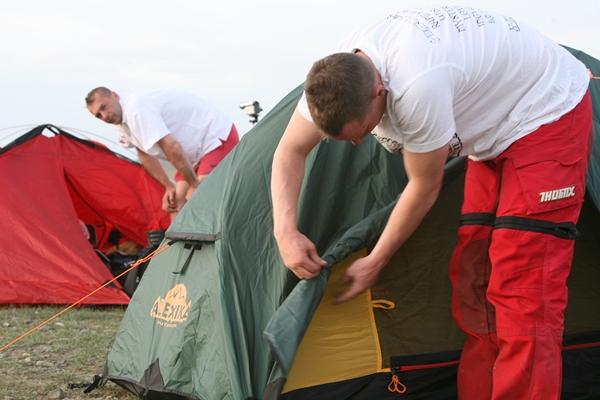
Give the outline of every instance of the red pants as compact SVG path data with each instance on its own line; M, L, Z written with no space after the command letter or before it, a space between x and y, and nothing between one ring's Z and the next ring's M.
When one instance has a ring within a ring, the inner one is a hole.
M544 126L516 142L493 161L468 162L459 239L451 260L450 275L453 289L452 308L454 319L466 335L458 372L458 393L461 400L504 399L551 400L560 398L562 377L562 340L567 294L566 281L571 268L575 231L585 192L585 178L591 142L591 102L589 92L576 108L555 122Z
M210 174L212 171L225 157L235 146L239 141L238 133L235 125L232 125L229 135L225 141L221 140L221 145L208 153L193 167L197 176L206 175ZM175 174L175 181L184 181L185 179L181 173L178 170Z

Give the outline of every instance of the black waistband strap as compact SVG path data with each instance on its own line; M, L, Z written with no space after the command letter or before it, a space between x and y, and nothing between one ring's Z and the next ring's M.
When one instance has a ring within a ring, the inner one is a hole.
M494 227L496 229L508 229L530 231L554 235L559 238L574 240L579 234L574 223L570 222L561 222L557 223L520 217L508 216L504 216L495 218Z
M469 213L461 215L460 225L481 225L494 226L495 214L491 213Z
M460 226L469 225L473 225L492 226L496 229L508 229L530 231L553 235L560 238L574 240L579 234L574 223L570 222L559 222L559 223L514 216L507 216L497 217L491 213L470 213L461 215Z

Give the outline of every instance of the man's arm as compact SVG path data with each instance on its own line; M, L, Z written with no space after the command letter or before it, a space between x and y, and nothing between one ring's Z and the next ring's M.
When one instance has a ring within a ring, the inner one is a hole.
M170 187L174 187L173 183L171 182L163 168L158 159L150 155L139 149L137 150L138 157L142 165L150 175L156 179L166 189Z
M182 147L178 140L171 134L168 134L158 141L158 145L163 151L168 160L183 176L185 180L192 188L196 188L198 186L199 182L193 169L185 155Z
M271 193L273 205L274 233L283 262L295 275L302 279L307 279L317 276L322 268L326 263L319 256L313 243L297 230L297 212L298 198L304 174L305 159L309 152L318 144L322 137L318 127L295 111L279 143L274 155L272 168L271 187Z
M139 149L137 149L138 157L146 171L163 185L165 189L165 192L163 196L163 201L162 208L167 212L173 213L178 211L178 207L175 187L168 177L158 159L146 153Z
M428 153L412 153L405 150L403 154L405 167L409 180L391 214L382 234L369 255L354 262L348 269L345 277L351 284L350 288L337 298L338 302L346 301L356 296L374 285L381 270L393 255L410 236L419 225L436 200L440 190L444 174L444 167L448 154L448 146Z

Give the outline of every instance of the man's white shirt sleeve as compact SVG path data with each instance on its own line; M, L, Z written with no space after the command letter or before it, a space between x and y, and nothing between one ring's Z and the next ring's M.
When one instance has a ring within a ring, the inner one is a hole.
M155 108L141 104L138 104L129 114L127 117L127 123L130 129L139 141L141 148L144 152L149 152L152 147L168 134L170 133L164 121L159 112Z
M314 122L310 113L307 102L305 93L304 91L297 105L296 109L306 120L310 122Z

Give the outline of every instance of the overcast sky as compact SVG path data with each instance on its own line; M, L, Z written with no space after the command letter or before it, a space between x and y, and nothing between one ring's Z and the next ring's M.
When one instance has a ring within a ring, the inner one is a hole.
M447 4L439 1L343 0L236 0L163 1L142 0L63 0L41 1L22 0L4 3L0 18L0 145L39 124L48 123L93 133L114 141L114 128L93 118L85 109L84 96L92 88L103 84L122 94L165 88L185 89L211 101L231 115L242 133L252 127L238 105L243 102L259 100L266 112L303 80L313 61L328 54L352 30L398 9L428 5ZM464 1L453 4L469 5L503 13L534 26L558 42L580 49L600 59L600 0L543 1L539 0Z

